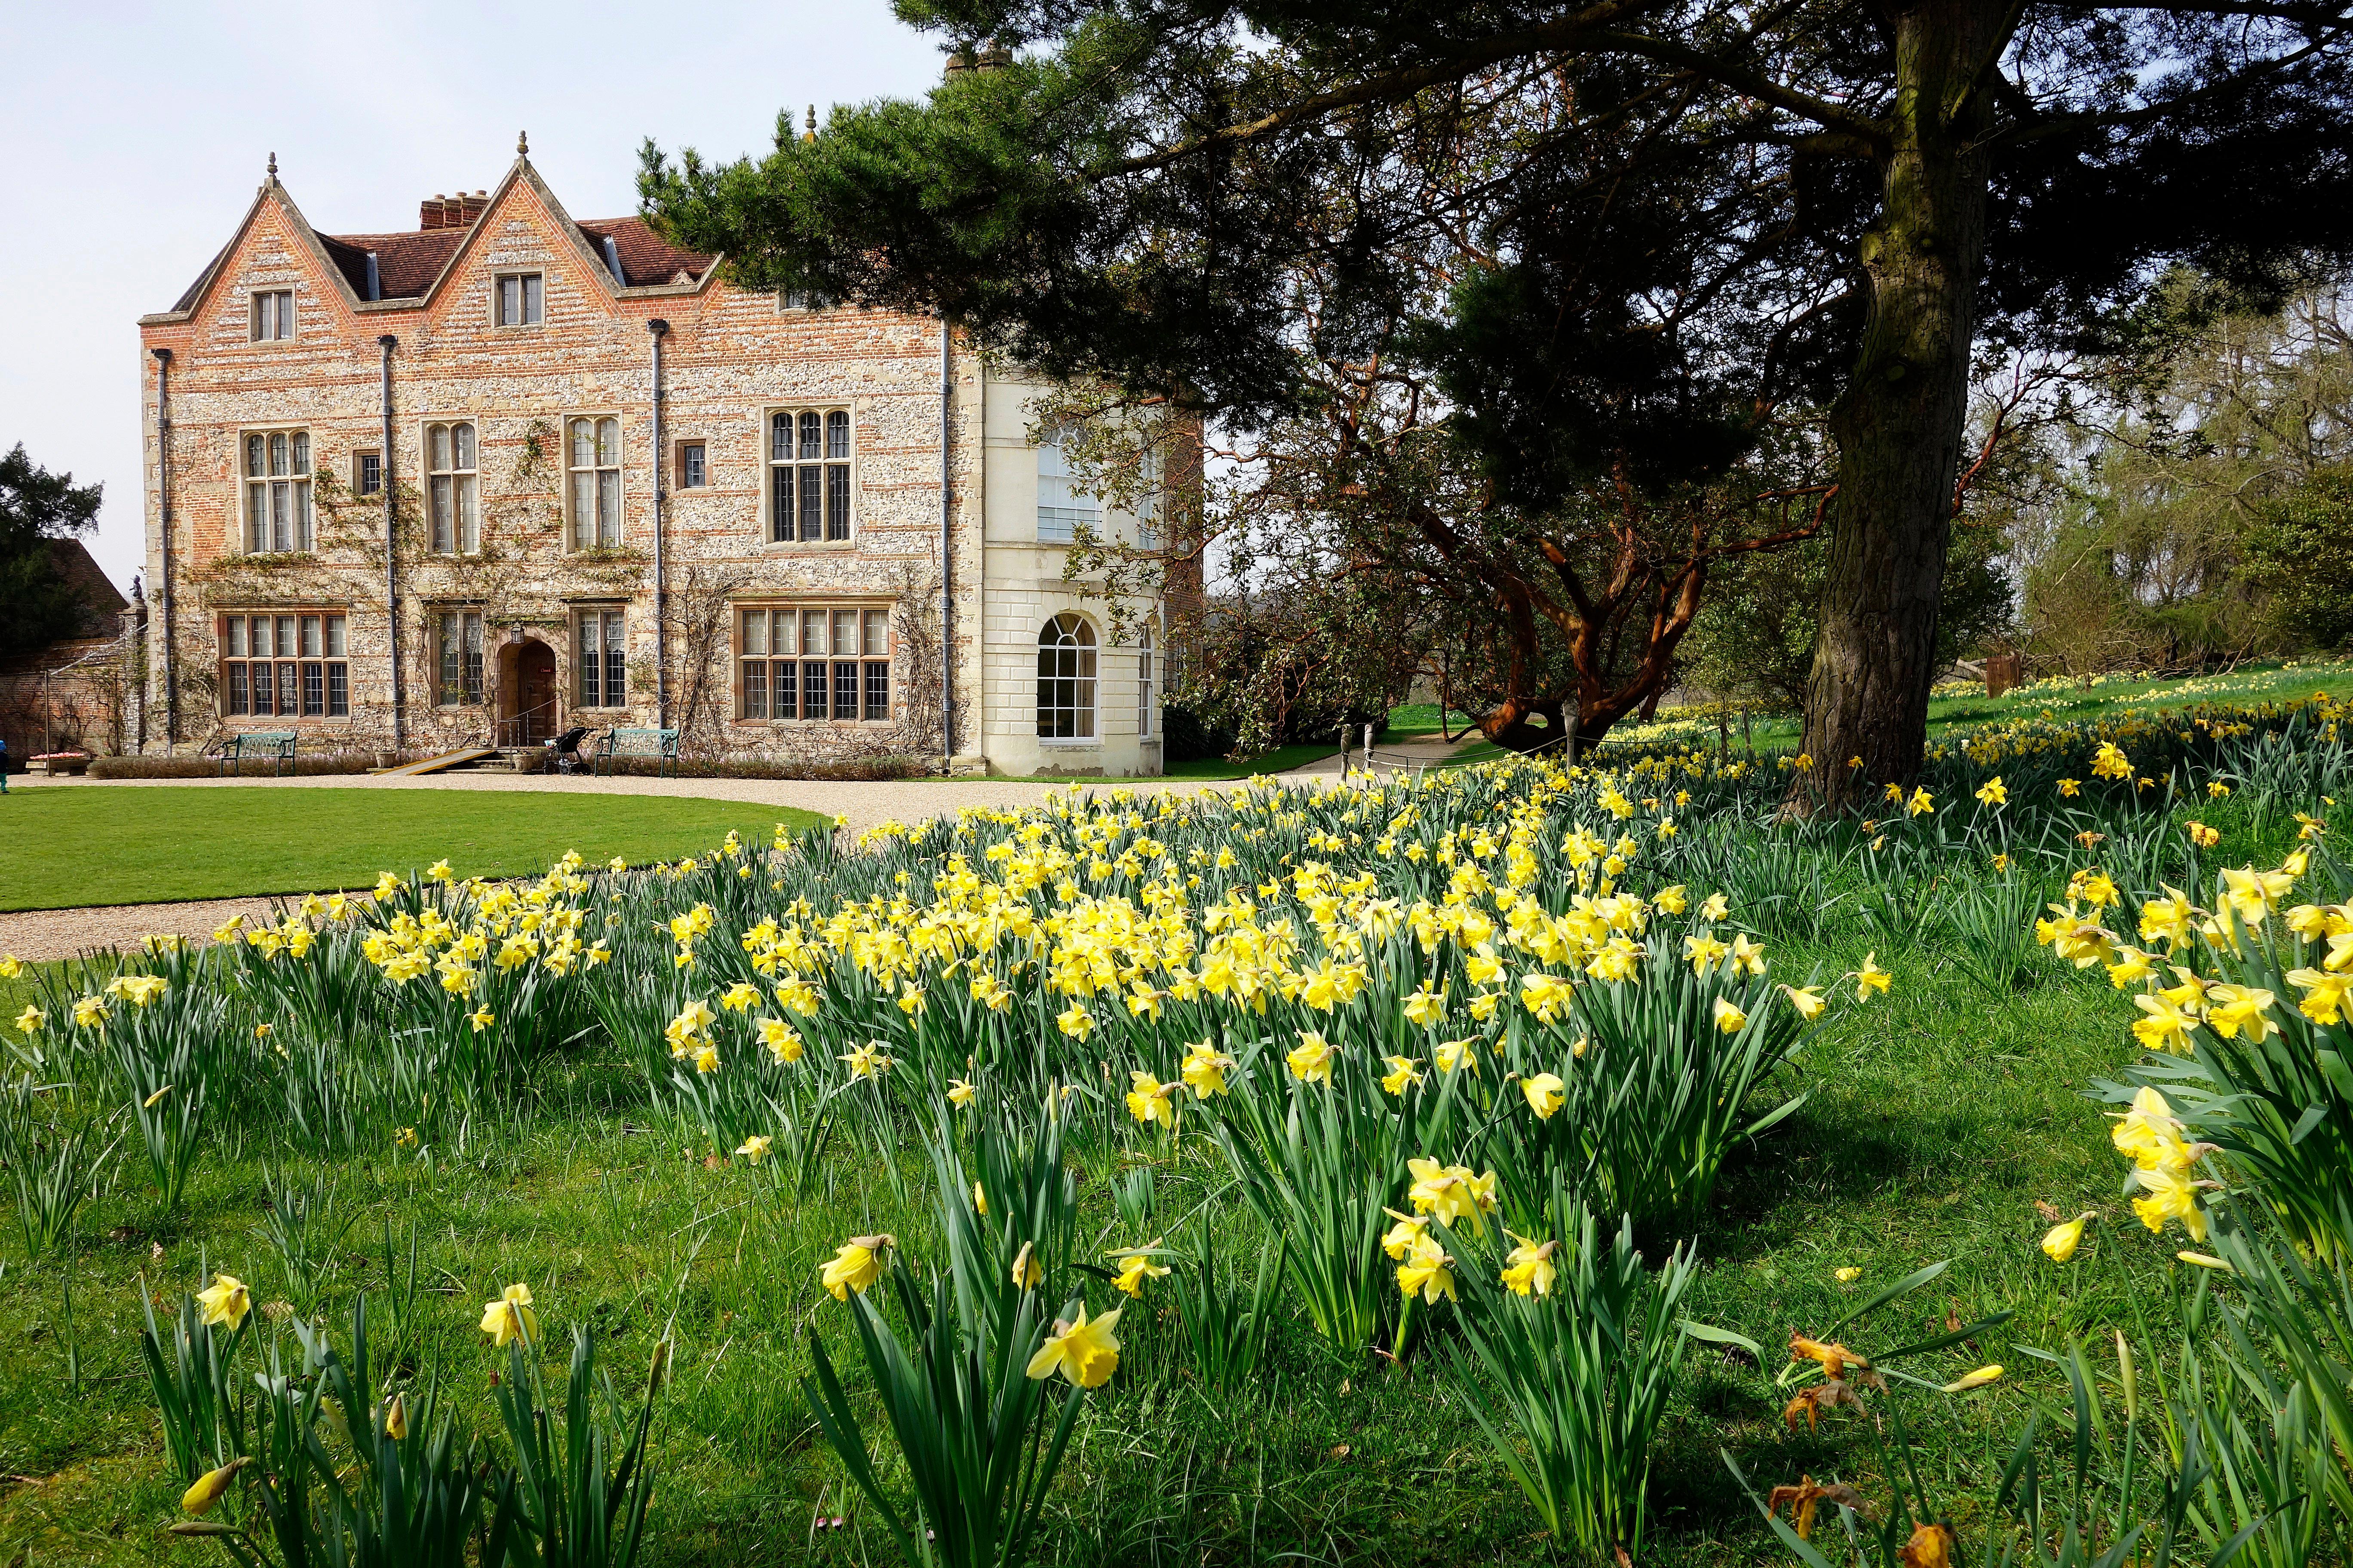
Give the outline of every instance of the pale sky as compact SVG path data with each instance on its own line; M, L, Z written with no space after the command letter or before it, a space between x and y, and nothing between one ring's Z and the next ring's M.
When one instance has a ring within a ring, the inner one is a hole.
M94 555L125 593L142 561L139 315L169 308L232 234L275 151L282 183L321 232L382 232L413 226L423 197L494 187L512 158L517 131L528 131L533 162L574 216L596 219L635 212L636 146L649 134L671 153L691 144L714 162L768 149L778 108L818 105L918 95L936 80L943 58L935 41L899 26L883 0L625 6L586 2L483 6L420 0L388 7L305 5L272 0L146 6L73 1L0 5L0 58L10 62L0 119L0 452L21 441L36 463L107 486Z

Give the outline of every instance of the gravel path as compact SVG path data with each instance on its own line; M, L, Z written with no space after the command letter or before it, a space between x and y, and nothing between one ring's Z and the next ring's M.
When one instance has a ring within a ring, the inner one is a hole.
M650 795L756 803L842 817L853 832L887 820L913 821L975 805L1000 808L1036 805L1064 785L988 778L860 782L518 775L484 773L453 773L394 778L343 774L273 779L102 781L115 787L281 789L424 789ZM231 899L0 913L0 953L43 961L72 957L92 949L133 945L152 931L203 939L237 912L253 921L270 917L273 901L267 898ZM1080 787L1100 793L1124 788L1142 794L1235 789L1236 783L1143 778L1071 781ZM1453 748L1431 743L1380 748L1378 758L1419 766L1443 760ZM100 780L11 778L11 788L94 787ZM1281 777L1303 783L1338 773L1336 755Z

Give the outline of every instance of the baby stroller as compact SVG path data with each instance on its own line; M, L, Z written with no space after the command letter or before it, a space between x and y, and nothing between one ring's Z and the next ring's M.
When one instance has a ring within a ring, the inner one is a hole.
M570 729L547 742L554 772L566 776L586 771L587 763L578 753L579 744L591 731L589 727L580 726Z

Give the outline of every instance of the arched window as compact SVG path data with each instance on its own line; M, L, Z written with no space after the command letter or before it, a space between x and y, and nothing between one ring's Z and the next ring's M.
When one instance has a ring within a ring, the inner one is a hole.
M1092 740L1095 736L1097 654L1095 636L1091 624L1074 613L1064 612L1045 624L1039 637L1038 734L1043 740Z

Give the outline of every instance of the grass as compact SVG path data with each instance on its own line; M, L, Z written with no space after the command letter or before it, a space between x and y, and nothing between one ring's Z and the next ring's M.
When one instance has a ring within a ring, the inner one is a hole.
M393 1294L381 1237L416 1238L424 1286L408 1308L425 1325L414 1354L481 1431L497 1361L480 1347L480 1306L510 1281L529 1281L552 1341L591 1323L617 1381L628 1384L669 1324L679 1347L658 1432L651 1564L892 1563L888 1536L855 1507L799 1394L812 1328L849 1363L848 1316L818 1285L818 1267L847 1236L885 1230L934 1255L920 1152L841 1149L806 1200L719 1152L686 1121L650 1109L628 1048L600 1033L581 1050L545 1058L514 1097L422 1152L380 1142L337 1159L291 1152L274 1128L248 1127L205 1153L182 1208L161 1214L135 1150L103 1165L69 1255L26 1262L11 1232L0 1245L0 1563L130 1565L200 1549L162 1534L177 1510L136 1347L141 1292L173 1302L209 1268L237 1273L266 1305L292 1290L261 1229L268 1179L329 1177L360 1215L326 1291L337 1312L364 1289L375 1312ZM1804 1107L1729 1165L1698 1240L1705 1266L1688 1311L1767 1346L1766 1365L1708 1349L1691 1357L1653 1458L1646 1566L1789 1562L1730 1482L1722 1451L1766 1486L1810 1474L1887 1494L1852 1424L1790 1431L1773 1379L1791 1331L1820 1331L1878 1289L1930 1262L1955 1260L1943 1279L1845 1336L1868 1350L2004 1310L2017 1317L1936 1364L2010 1366L2004 1384L1959 1399L1915 1398L1905 1408L1936 1461L1930 1489L1958 1504L1983 1494L2032 1405L2063 1402L2064 1381L2027 1354L2128 1324L2124 1279L2160 1276L2174 1246L2131 1223L2102 1111L2083 1089L2136 1057L2132 1001L2103 974L2043 960L2018 988L1993 994L1963 971L1964 937L1935 918L1894 939L1868 915L1860 868L1846 862L1816 898L1750 910L1782 975L1834 982L1872 953L1896 976L1894 993L1811 1037L1796 1064ZM1248 1387L1221 1394L1164 1362L1166 1295L1129 1310L1122 1373L1087 1403L1048 1509L1040 1561L1060 1564L1506 1563L1567 1562L1428 1356L1335 1364L1285 1300L1267 1366ZM1145 1156L1129 1148L1084 1156L1080 1235L1101 1247L1177 1229L1207 1205L1228 1258L1250 1259L1269 1237L1232 1195L1220 1161L1198 1149L1168 1163L1143 1230L1116 1215L1111 1179ZM2295 825L2242 794L2198 808L2224 836L2206 865L2275 862ZM2103 1215L2073 1265L2043 1259L2037 1202ZM442 819L431 850L476 871ZM32 994L32 974L0 987L0 1016Z
M2229 674L2173 679L2095 678L2090 686L2071 678L2053 678L1989 699L1980 690L1931 697L1927 731L1931 742L1956 738L1981 725L2034 717L2069 721L2092 721L2129 712L2156 712L2211 703L2258 703L2302 699L2323 691L2340 700L2353 694L2353 660L2245 664ZM1668 708L1650 725L1621 724L1609 731L1608 744L1640 743L1672 740L1713 752L1719 740L1715 712ZM1756 712L1750 718L1751 739L1758 751L1790 751L1799 743L1801 724L1794 713ZM1738 710L1734 711L1729 725L1729 744L1735 755L1746 750Z
M14 790L0 805L0 911L329 890L367 886L387 868L404 873L447 856L465 872L500 878L540 871L569 847L598 861L619 855L633 862L673 858L708 846L731 828L765 837L779 819L797 828L823 821L809 812L716 801L599 795L589 804L553 793L472 794L459 791L314 788L262 789L75 785Z
M1301 743L1282 746L1240 763L1215 758L1175 763L1166 768L1165 776L1207 782L1238 780L1261 774L1272 774L1293 771L1336 753L1336 746L1319 743Z
M427 1359L438 1364L459 1408L486 1409L494 1359L479 1349L479 1305L512 1279L530 1280L550 1325L596 1322L617 1376L644 1360L665 1321L677 1318L676 1388L658 1438L657 1563L887 1563L888 1538L844 1503L839 1466L817 1441L797 1389L811 1323L841 1342L846 1321L817 1285L817 1268L847 1234L881 1229L922 1235L923 1192L902 1204L871 1158L841 1159L815 1201L797 1205L735 1162L712 1165L697 1138L617 1108L619 1068L594 1058L547 1085L528 1126L489 1130L430 1164L394 1152L269 1168L332 1175L362 1215L335 1289L384 1291L385 1268L368 1258L386 1226L422 1237ZM2035 1254L2035 1202L2116 1210L2116 1167L2082 1083L2129 1058L2128 1005L2099 975L2054 974L2031 991L1992 1005L1934 943L1895 958L1895 998L1810 1043L1800 1063L1814 1099L1764 1147L1734 1165L1720 1193L1693 1314L1774 1344L1927 1262L1958 1259L1933 1300L1910 1304L1913 1317L2014 1308L2021 1318L1972 1356L2018 1363L2012 1342L2053 1345L2102 1314ZM1286 1322L1263 1384L1235 1397L1133 1377L1088 1407L1048 1519L1052 1561L1093 1563L1306 1562L1451 1564L1557 1560L1521 1494L1425 1364L1332 1367L1303 1325ZM259 1154L204 1163L182 1216L157 1216L129 1169L116 1168L72 1263L15 1268L0 1302L0 1469L37 1479L0 1493L0 1562L122 1565L156 1561L178 1489L161 1477L154 1417L136 1364L137 1290L189 1285L206 1265L239 1273L266 1302L286 1289L259 1235L266 1162ZM1651 1563L1675 1568L1777 1557L1717 1457L1728 1446L1753 1474L1852 1473L1852 1439L1787 1434L1770 1373L1710 1354L1696 1356L1673 1405L1654 1468ZM1963 1468L2021 1412L2016 1394L1995 1393L1938 1418ZM1779 961L1839 973L1863 955L1859 934ZM1104 1186L1089 1182L1082 1235L1112 1226ZM79 1391L63 1381L70 1333L85 1369ZM850 1528L812 1536L812 1517L847 1512ZM1245 1218L1229 1240L1241 1254L1261 1240ZM2153 1248L2123 1232L2087 1247Z

